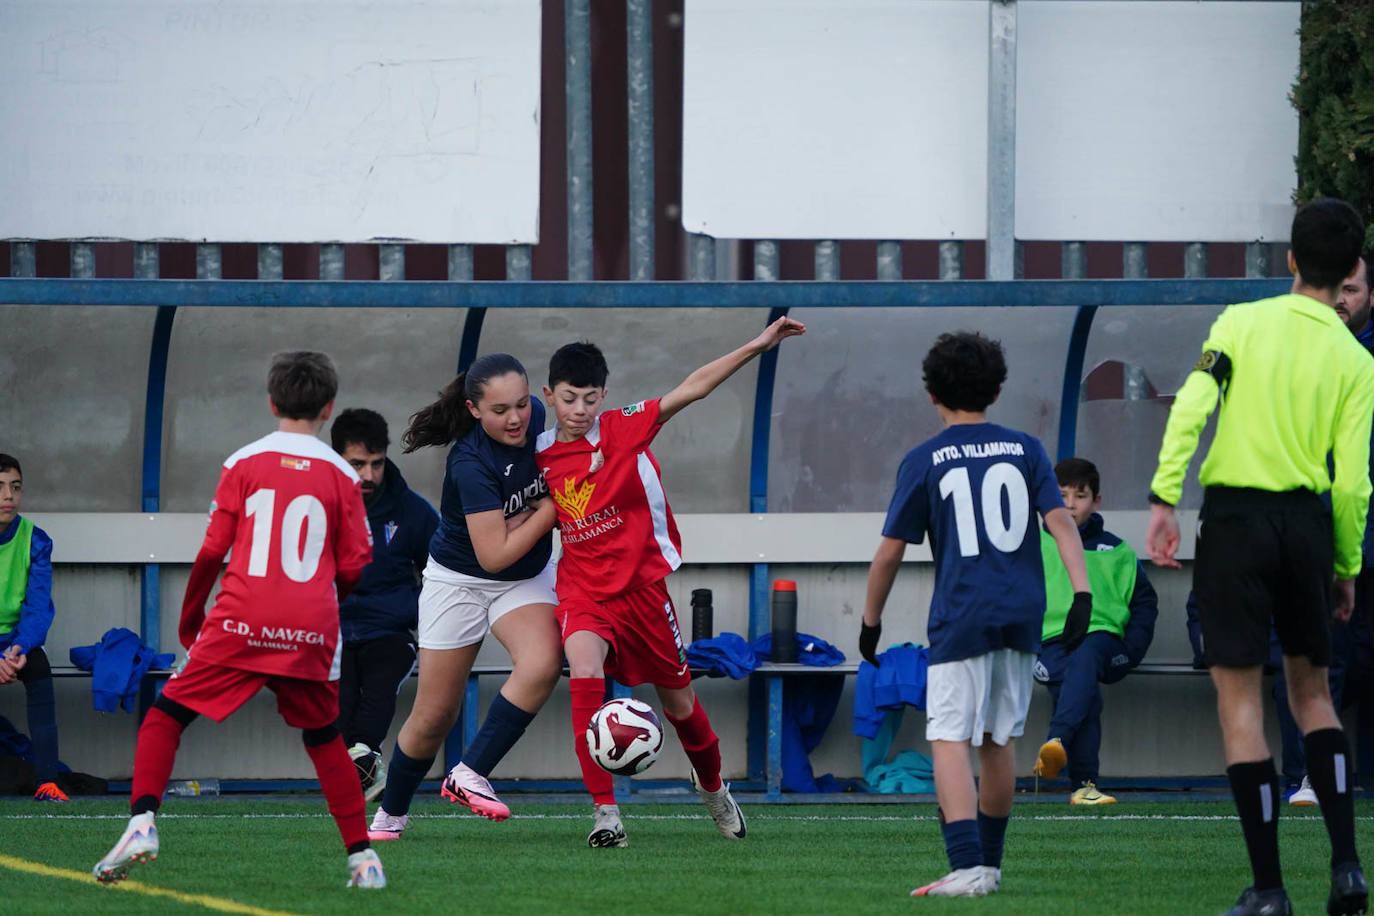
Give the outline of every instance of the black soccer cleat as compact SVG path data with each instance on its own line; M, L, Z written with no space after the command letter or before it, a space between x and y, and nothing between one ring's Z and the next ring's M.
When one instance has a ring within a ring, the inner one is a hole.
M1292 916L1292 908L1288 897L1283 888L1259 890L1252 886L1243 891L1234 906L1222 916Z
M1333 868L1327 907L1328 916L1350 916L1367 913L1369 890L1359 863L1344 863Z

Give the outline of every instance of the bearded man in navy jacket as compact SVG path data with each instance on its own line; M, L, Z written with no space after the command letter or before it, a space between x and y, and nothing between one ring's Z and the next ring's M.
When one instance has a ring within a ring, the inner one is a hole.
M428 545L438 523L438 515L427 501L409 489L397 466L385 456L389 441L387 422L377 412L363 408L350 408L339 414L331 427L331 446L358 472L373 540L373 558L357 587L340 603L342 643L338 726L358 770L367 801L375 800L385 788L386 772L380 748L393 720L398 693L415 666L417 654L413 631L416 626L420 578L428 557Z

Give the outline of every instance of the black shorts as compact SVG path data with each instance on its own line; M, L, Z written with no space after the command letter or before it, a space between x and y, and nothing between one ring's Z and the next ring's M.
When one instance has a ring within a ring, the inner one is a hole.
M1195 556L1194 585L1207 663L1227 667L1263 666L1269 654L1269 628L1272 620L1284 656L1306 656L1314 666L1327 667L1330 663L1330 616L1334 553L1331 512L1318 496L1307 490L1276 492L1240 488L1210 487L1205 492Z

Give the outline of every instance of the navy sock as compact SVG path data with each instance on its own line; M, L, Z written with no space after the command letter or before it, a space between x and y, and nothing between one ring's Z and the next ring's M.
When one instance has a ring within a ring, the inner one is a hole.
M1331 866L1358 861L1355 837L1349 742L1345 734L1339 727L1312 731L1304 736L1309 776L1313 790L1317 795L1331 843Z
M979 821L972 819L942 823L941 827L950 864L952 870L957 870L984 865L984 854L979 834Z
M387 781L380 806L391 816L401 816L407 814L412 799L434 761L434 756L424 759L411 758L403 752L397 742L388 768Z
M1280 794L1277 774L1272 757L1261 761L1235 764L1228 767L1227 772L1244 835L1254 877L1254 886L1259 890L1277 889L1283 886L1280 864L1277 831Z
M499 762L521 737L535 714L521 709L508 701L504 696L498 693L492 702L482 725L473 741L463 753L462 762L481 776L487 777Z
M53 680L50 676L29 682L26 686L27 721L33 746L37 782L41 784L54 781L58 771L58 732L55 714L55 704Z
M997 817L988 816L979 810L977 817L977 826L983 855L982 864L993 867L1000 868L1003 856L1005 834L1009 820L1009 816Z

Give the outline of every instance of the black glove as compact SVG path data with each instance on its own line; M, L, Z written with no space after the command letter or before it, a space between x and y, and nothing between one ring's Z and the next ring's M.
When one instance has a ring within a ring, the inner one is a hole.
M863 658L874 666L880 667L876 657L876 650L882 629L881 624L870 626L861 621L861 630L858 643L860 652Z
M1062 636L1065 653L1071 653L1082 643L1087 634L1092 612L1092 597L1090 592L1075 592L1072 603L1068 612Z

